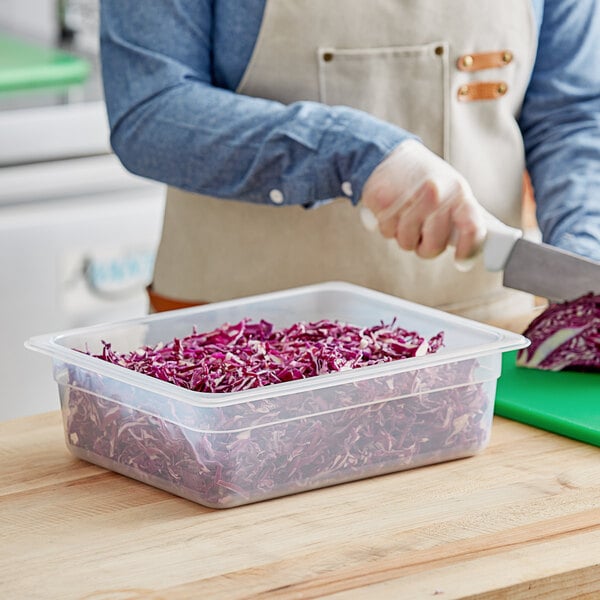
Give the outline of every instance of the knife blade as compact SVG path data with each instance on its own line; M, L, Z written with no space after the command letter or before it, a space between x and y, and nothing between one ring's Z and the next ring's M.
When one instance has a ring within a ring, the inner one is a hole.
M595 261L541 242L534 242L524 238L521 230L508 226L486 212L487 234L482 248L484 265L489 272L503 271L503 286L526 292L555 302L575 299L589 292L600 294L600 262ZM364 226L371 231L376 231L378 224L378 220L369 209L361 207L360 216ZM462 271L468 271L474 264L474 259L455 261L455 266Z
M487 222L488 230L483 249L483 256L486 269L490 271L503 271L503 286L527 292L554 302L572 300L590 292L600 295L600 262L595 261L541 242L534 242L524 238L520 230L510 227L494 219Z

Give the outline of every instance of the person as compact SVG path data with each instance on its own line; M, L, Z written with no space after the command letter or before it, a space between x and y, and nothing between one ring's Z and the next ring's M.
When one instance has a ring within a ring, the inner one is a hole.
M597 0L478 0L372 0L296 0L288 2L272 0L158 0L141 5L133 0L103 0L101 7L101 48L103 81L113 149L129 171L168 184L164 223L150 294L155 310L234 298L328 280L344 280L481 320L529 307L532 297L502 288L500 273L486 273L479 252L490 215L509 225L521 227L523 174L529 173L535 194L539 227L546 242L594 259L600 259L600 12ZM377 218L378 233L364 227L361 208ZM455 268L455 261L471 257L475 264L468 270Z

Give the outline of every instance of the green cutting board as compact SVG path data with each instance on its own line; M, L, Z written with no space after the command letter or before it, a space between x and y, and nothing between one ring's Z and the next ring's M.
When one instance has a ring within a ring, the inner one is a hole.
M525 368L516 366L516 351L503 354L501 375L498 381L495 408L496 415L505 417L588 443L600 446L600 373L554 372Z
M0 35L0 93L23 91L44 88L62 88L83 82L87 79L90 69L88 62L81 58L60 50L35 45L7 35Z

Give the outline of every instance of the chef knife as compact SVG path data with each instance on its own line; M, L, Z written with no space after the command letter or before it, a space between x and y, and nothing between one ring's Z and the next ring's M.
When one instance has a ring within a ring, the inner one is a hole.
M483 260L487 271L503 271L503 286L527 292L552 301L562 301L574 299L590 292L600 295L600 262L595 261L541 242L535 242L525 239L522 232L493 219L487 223L488 228L483 247Z
M562 301L574 299L590 292L600 295L600 263L544 243L531 241L524 238L521 230L506 225L491 215L486 216L487 233L483 246L483 259L486 270L494 272L503 271L503 286L527 292L552 301ZM377 218L366 207L361 207L361 219L367 229L376 230L378 222ZM457 268L467 271L472 261L457 261Z

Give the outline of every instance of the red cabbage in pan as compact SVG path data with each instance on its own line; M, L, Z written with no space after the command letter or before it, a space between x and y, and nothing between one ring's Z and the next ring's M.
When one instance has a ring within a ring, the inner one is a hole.
M207 393L228 393L345 370L436 352L443 344L443 332L439 333L427 341L417 333L397 326L395 322L364 328L335 321L301 322L279 329L264 320L253 324L249 319L235 324L226 324L210 332L200 333L195 331L185 337L152 347L147 346L122 355L112 351L110 343L104 343L103 351L98 358L191 390Z
M210 393L239 391L272 384L273 393L261 398L209 405L188 403L72 365L68 368L67 383L61 390L67 440L77 456L206 505L223 508L371 476L472 455L488 442L494 398L488 395L483 375L477 373L478 361L473 358L383 374L305 390L277 392L278 383L437 352L443 344L443 332L429 339L393 324L362 328L335 322L299 323L277 330L270 323L243 321L204 333L192 332L189 336L124 354L115 353L107 342L99 358L190 389Z

